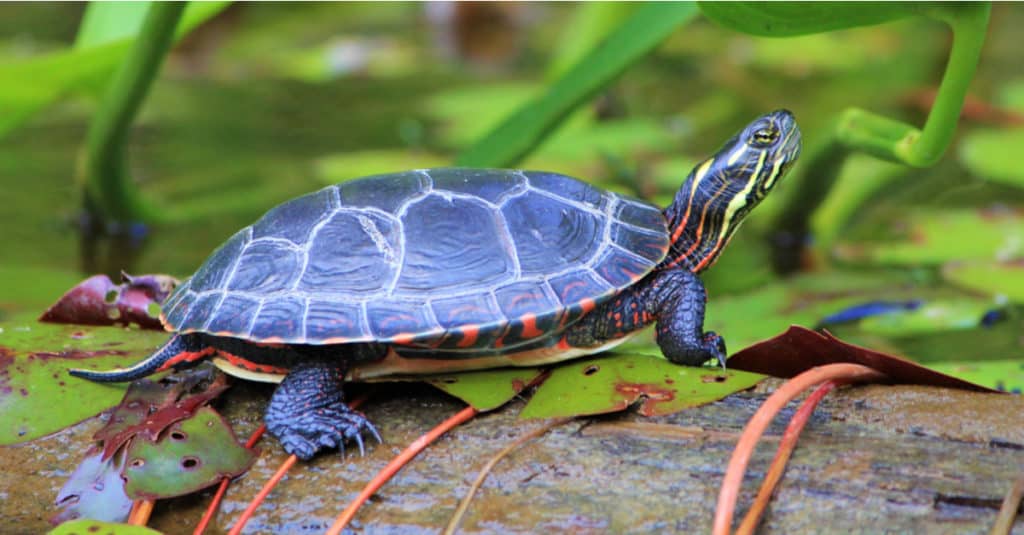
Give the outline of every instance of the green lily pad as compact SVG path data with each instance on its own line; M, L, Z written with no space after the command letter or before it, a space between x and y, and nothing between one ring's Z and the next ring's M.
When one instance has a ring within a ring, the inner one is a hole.
M125 480L125 493L133 499L160 499L184 495L218 483L225 477L234 477L246 471L256 459L257 452L247 449L240 444L231 429L218 413L208 406L203 406L190 418L173 424L154 442L138 437L132 440L127 451L125 467L122 474Z
M865 318L859 324L862 332L886 336L908 336L937 333L960 329L974 329L980 326L983 318L994 306L990 300L961 298L957 299L931 300L913 309L906 309Z
M1008 259L1024 255L1024 215L1011 211L994 208L989 210L950 210L942 212L919 212L909 215L907 219L899 223L902 239L878 243L846 243L837 247L835 252L842 260L880 265L936 265L952 260L981 259Z
M943 277L954 284L972 290L996 296L1002 296L1015 303L1024 303L1024 261L1017 261L1007 262L975 262L947 264L942 271Z
M976 361L966 362L950 362L930 364L931 369L974 383L1003 391L1018 393L1024 392L1024 361L1017 359L1005 360Z
M515 397L544 372L537 368L507 368L430 377L425 380L433 386L464 401L479 411L488 411L500 407Z
M142 526L106 522L88 519L82 519L64 523L51 530L47 535L162 535L159 531Z
M1020 164L1020 147L1024 147L1024 127L1013 129L994 129L974 130L960 143L959 154L962 163L974 174L992 181L1016 187L1024 187L1024 169Z
M96 414L116 404L125 393L125 385L103 385L71 377L66 371L73 367L104 369L128 366L146 355L166 340L167 333L123 328L49 324L40 323L23 316L0 323L0 444L13 444L44 436Z
M669 414L720 399L732 393L752 387L765 376L753 373L713 368L680 366L658 357L638 354L613 354L608 356L573 361L554 369L521 413L521 418L547 418L599 414L624 410L636 403L640 403L639 412L646 416Z

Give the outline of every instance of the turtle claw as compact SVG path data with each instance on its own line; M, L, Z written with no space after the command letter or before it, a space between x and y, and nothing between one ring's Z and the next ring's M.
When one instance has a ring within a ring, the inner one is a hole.
M365 416L349 408L343 403L336 403L301 414L294 415L290 418L268 422L268 428L279 440L287 453L292 454L303 460L309 460L321 449L338 448L344 452L345 441L355 442L361 455L365 455L365 445L362 435L367 432L380 442L380 435Z

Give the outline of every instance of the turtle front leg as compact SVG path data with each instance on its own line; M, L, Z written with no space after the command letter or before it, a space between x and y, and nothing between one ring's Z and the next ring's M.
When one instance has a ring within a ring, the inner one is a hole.
M698 366L711 359L717 360L725 368L727 355L725 343L721 336L712 331L704 332L703 328L707 295L704 285L697 275L686 269L681 268L654 273L651 277L645 290L646 301L657 321L656 340L665 357L675 363L693 366Z
M310 459L321 449L338 447L343 449L345 441L355 441L362 454L364 450L362 435L367 432L380 442L380 436L365 416L349 408L345 402L342 387L348 364L343 360L312 359L300 361L293 366L273 394L265 416L266 427L282 444L286 452L304 460Z

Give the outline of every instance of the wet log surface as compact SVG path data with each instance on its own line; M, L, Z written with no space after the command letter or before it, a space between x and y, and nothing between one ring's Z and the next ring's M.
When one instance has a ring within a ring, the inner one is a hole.
M866 532L986 533L1007 490L1024 468L1024 400L1021 396L976 394L936 388L872 386L844 389L829 395L809 422L766 517L761 533ZM645 418L630 414L575 420L518 449L498 464L473 501L460 529L463 533L604 532L708 532L723 472L739 432L772 387L772 383L706 406L667 417ZM408 443L462 407L461 403L422 386L378 384L364 409L381 431L386 444L370 446L365 457L324 454L293 469L249 522L246 533L321 533L366 482ZM351 528L364 533L439 533L482 466L512 440L544 423L515 419L522 404L514 403L502 410L477 417L431 446L382 489L359 513ZM0 518L5 519L3 533L40 533L48 529L54 498L102 422L94 418L55 435L21 446L0 448L4 461L0 477ZM285 457L274 439L261 441L262 454L252 470L233 484L209 533L224 532ZM239 381L218 404L244 438L258 425L270 388ZM209 491L158 503L150 526L168 533L190 533L213 493ZM746 512L767 467L794 403L762 441L745 479L738 514ZM1024 519L1018 519L1013 533L1024 533Z

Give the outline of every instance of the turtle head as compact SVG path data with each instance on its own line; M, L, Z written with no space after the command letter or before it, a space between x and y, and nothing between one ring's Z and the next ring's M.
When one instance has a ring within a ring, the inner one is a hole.
M758 117L731 139L713 156L697 165L691 172L675 197L674 201L664 212L668 222L672 242L668 256L662 263L663 267L683 266L697 273L709 267L716 259L744 218L774 187L797 159L801 148L801 135L792 114L786 110L778 110Z

